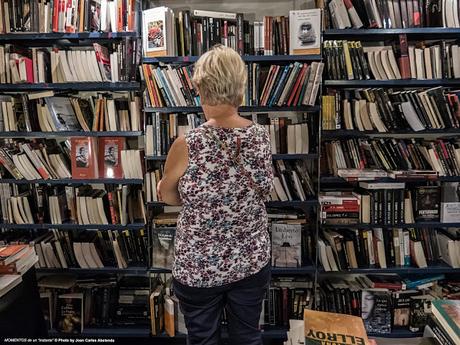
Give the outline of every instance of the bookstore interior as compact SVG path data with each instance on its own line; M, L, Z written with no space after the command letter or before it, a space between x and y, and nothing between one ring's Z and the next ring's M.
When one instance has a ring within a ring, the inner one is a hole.
M271 282L264 297L260 322L264 344L460 344L460 90L460 0L158 0L0 0L0 337L14 329L7 321L16 319L13 311L33 306L40 312L23 312L30 322L15 322L23 336L144 338L155 344L185 344L187 330L171 280L176 223L181 207L163 204L157 190L169 149L175 139L205 122L197 89L192 82L195 61L217 43L235 49L246 63L247 83L239 114L265 127L271 139L274 179L270 200L266 202L271 240ZM40 332L29 332L29 324L42 324ZM227 317L222 315L223 342Z

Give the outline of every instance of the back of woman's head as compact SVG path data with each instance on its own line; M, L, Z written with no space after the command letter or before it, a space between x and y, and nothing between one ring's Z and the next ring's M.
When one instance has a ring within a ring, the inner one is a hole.
M195 65L193 77L193 82L199 93L202 104L214 106L217 105L229 105L237 107L241 105L244 95L247 75L246 74L246 67L243 61L237 52L230 48L221 45L217 45L201 56Z

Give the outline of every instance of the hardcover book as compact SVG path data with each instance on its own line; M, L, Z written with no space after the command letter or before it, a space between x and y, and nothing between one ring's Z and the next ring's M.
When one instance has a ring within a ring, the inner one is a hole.
M387 334L391 333L392 327L392 299L390 291L386 289L368 289L362 291L362 313L361 313L365 326L367 333Z
M293 224L273 223L271 228L272 242L272 265L275 267L301 267L301 249L302 225L298 224Z
M77 179L92 179L97 178L98 171L97 167L96 150L96 143L95 138L87 137L75 137L71 139L71 152L72 174L72 178Z
M330 313L305 309L304 312L305 336L305 345L317 345L330 343L325 340L327 334L328 339L334 339L333 343L344 345L350 345L355 344L368 345L370 344L363 324L363 320L359 317L355 316L336 313Z
M121 162L121 152L125 147L125 138L117 137L107 137L105 138L100 138L98 145L99 153L98 157L99 177L108 178L123 178L123 172Z
M166 227L164 228L159 227L154 229L153 236L153 240L152 261L153 267L171 269L173 261L174 255L174 250L175 228Z
M437 186L422 186L416 188L415 211L416 215L415 216L416 220L439 220L440 196L440 188Z
M57 314L56 318L57 324L57 329L59 332L73 334L81 334L83 330L84 321L83 317L84 315L83 304L83 293L73 293L71 294L64 294L58 296L57 305Z
M290 11L289 20L290 46L290 55L311 55L320 54L321 36L321 9L310 9L306 10Z
M455 344L460 344L460 301L456 300L434 300L432 303L432 310L433 316L440 325L444 331L451 338Z

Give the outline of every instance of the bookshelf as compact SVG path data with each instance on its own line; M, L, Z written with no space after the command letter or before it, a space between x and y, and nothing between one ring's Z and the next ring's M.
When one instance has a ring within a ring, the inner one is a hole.
M74 82L72 83L42 83L4 84L0 84L0 92L22 92L45 91L109 91L113 92L126 91L140 91L140 83L136 82Z
M396 131L387 133L335 130L321 131L321 104L313 106L273 107L245 106L238 109L242 113L252 113L257 112L268 113L285 112L308 113L318 117L317 139L319 144L324 140L367 137L384 138L400 137L409 138L432 136L437 137L457 137L460 133L459 129L434 130L418 132ZM394 273L406 275L415 275L431 273L459 274L460 270L441 264L437 264L423 269L411 267L393 267L385 269L366 268L335 272L325 272L320 266L316 257L317 262L297 268L272 268L272 275L312 277L316 285L318 278L332 274L341 275L351 274ZM413 29L325 30L322 39L353 39L365 41L376 40L397 39L398 35L403 33L414 39L443 38L457 38L460 33L460 29L428 28ZM117 40L127 37L139 37L139 32L129 32L109 33L92 32L88 33L15 33L0 35L0 43L19 42L26 44L51 44L56 40L66 40L79 44ZM139 82L96 83L86 82L77 83L0 84L0 92L28 92L52 90L57 92L76 91L139 91L146 86ZM326 87L349 89L373 87L392 88L409 88L442 86L455 87L460 86L460 79L420 80L356 80L352 81L324 80L322 84L323 91ZM65 269L37 269L38 274L70 273L77 275L107 274L144 276L171 273L169 269L149 267L130 267L122 269L113 267L106 267L98 269L71 268ZM26 230L35 229L87 230L137 230L146 229L151 243L151 224L106 225L44 224L0 224L0 228ZM0 132L0 138L36 138L101 137L112 136L136 138L142 136L145 131L117 132L74 132ZM313 225L316 240L321 229L332 228L346 228L367 229L375 227L390 228L395 225L360 224L343 226L330 226L319 224L318 200L316 196L305 201L282 201L266 202L267 207L289 209L316 210L317 218ZM273 154L273 160L307 160L316 165L315 185L317 191L330 184L346 187L353 183L337 177L321 176L320 170L321 144L313 154ZM2 179L0 183L24 184L77 185L98 183L143 185L143 179L38 180L22 180ZM242 57L245 62L283 64L294 62L307 62L322 61L322 55L285 55L263 56L246 55ZM150 337L150 327L125 328L86 328L83 335L90 336ZM142 63L155 65L164 64L188 64L197 61L197 56L170 56L155 58L143 58ZM258 14L260 4L268 6L264 11L268 14L286 13L287 4L282 2L267 4L260 0L253 3L241 4L243 13L246 7ZM143 107L144 120L149 113L175 113L202 112L201 107ZM460 227L460 223L420 222L421 223L397 225L405 227L424 227L433 228L453 226ZM268 329L263 332L264 338L274 340L284 340L286 336L286 329ZM421 334L402 330L395 330L389 335L371 334L371 336L405 338L421 336ZM185 335L178 334L175 338L167 338L166 334L155 337L157 342L168 344L185 342ZM158 164L166 161L166 155L160 156L145 156L145 168L150 168L149 164ZM232 4L210 2L210 9L233 11ZM435 181L446 182L460 182L460 176L438 177ZM166 204L159 202L147 202L146 206L147 210L163 208ZM180 8L180 2L164 1L173 8ZM295 9L302 7L295 1ZM321 99L321 92L317 98Z
M321 110L319 106L302 106L280 107L274 107L251 106L243 106L239 108L239 112L243 113L264 112L294 112L317 113ZM147 113L152 113L156 112L165 113L175 113L198 112L202 112L202 107L145 107L144 110Z

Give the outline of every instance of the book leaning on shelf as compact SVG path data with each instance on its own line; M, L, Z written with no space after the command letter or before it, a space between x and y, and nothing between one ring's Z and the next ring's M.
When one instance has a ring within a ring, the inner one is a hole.
M78 82L109 82L132 81L136 80L136 69L140 61L137 52L140 48L140 40L131 38L125 38L118 44L112 44L108 46L104 46L98 43L93 43L92 48L86 47L78 47L69 49L47 48L27 48L15 45L0 46L0 83L55 83Z
M38 257L37 268L61 269L72 268L87 268L94 269L108 267L126 268L130 266L147 267L148 247L148 238L144 230L127 230L119 231L115 230L101 231L62 231L55 229L34 234L30 233L26 235L16 230L11 230L3 233L0 237L0 242L11 243L19 243L32 246L35 250Z
M10 132L14 131L25 132L38 131L47 132L70 131L138 131L141 127L140 105L141 101L140 97L130 93L117 93L87 92L66 96L55 96L53 91L41 92L17 95L0 95L0 131Z
M314 62L310 64L297 62L284 66L278 65L264 66L254 63L248 64L248 77L247 90L243 104L249 106L291 106L314 105L321 81L324 63ZM144 64L142 68L143 72L143 78L146 82L148 91L145 95L146 105L154 107L200 106L199 97L191 81L194 66L178 66L156 67Z
M95 31L98 32L112 32L135 31L138 19L137 12L136 0L107 0L95 1L79 0L68 2L57 0L58 1L38 0L28 0L18 3L11 0L5 0L1 2L0 15L0 33L3 34L13 32L38 32L42 33L59 32L64 32L69 33Z
M200 56L218 43L232 48L242 55L299 55L320 54L321 10L317 9L290 11L288 16L264 16L262 20L256 20L252 23L244 19L244 13L233 13L202 10L191 10L179 11L176 15L171 8L163 7L158 7L143 11L143 44L144 56L148 57L169 56Z
M456 128L460 127L458 110L460 104L458 92L441 87L427 89L407 90L402 91L377 88L338 92L334 90L328 90L329 95L322 96L322 121L324 130L345 129L349 130L386 132L406 130L410 130L415 132L424 130Z
M272 201L305 201L315 194L314 186L309 172L310 170L307 162L301 160L291 161L276 160L274 163L274 187L271 192L270 197Z
M337 80L366 80L373 79L377 80L416 79L420 80L429 79L460 78L460 53L458 44L454 41L437 41L433 43L422 41L408 42L405 34L399 36L399 42L389 45L381 46L382 42L367 42L339 40L327 41L323 43L326 61L326 68L328 79Z
M457 1L407 0L391 0L385 1L363 0L331 0L328 5L327 17L328 27L337 29L354 28L382 28L386 29L403 28L434 27L441 27L456 28L460 27L460 8Z
M20 186L3 184L0 187L1 221L6 224L77 224L81 225L100 224L119 224L124 225L134 223L145 223L145 217L142 190L124 185L115 186L89 185L77 188L68 186L62 187L33 186L27 185Z

